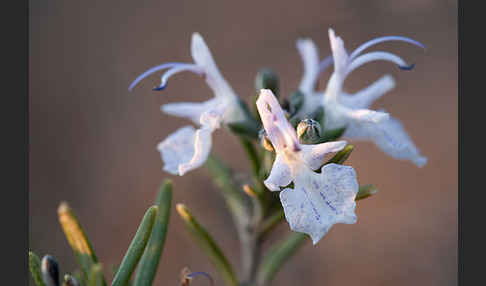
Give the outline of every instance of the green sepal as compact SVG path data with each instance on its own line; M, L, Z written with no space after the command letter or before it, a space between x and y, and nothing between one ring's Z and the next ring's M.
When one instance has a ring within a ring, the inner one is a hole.
M305 98L304 94L298 90L291 93L291 94L287 99L285 104L291 117L295 115L300 109L303 106Z
M240 109L244 115L244 119L238 122L232 122L226 124L231 131L239 136L247 138L251 140L257 140L258 136L261 126L259 119L255 119L254 115L250 111L246 103L239 98L237 100Z
M343 149L338 152L328 161L324 164L336 163L334 164L343 164L349 157L354 149L354 146L350 144L347 144Z
M341 137L344 133L346 131L346 127L344 127L340 128L332 129L328 130L324 130L322 138L321 143L326 142L335 141Z
M256 78L255 79L255 88L258 93L259 93L261 89L270 89L277 98L279 97L279 77L275 71L269 68L262 68L257 74Z

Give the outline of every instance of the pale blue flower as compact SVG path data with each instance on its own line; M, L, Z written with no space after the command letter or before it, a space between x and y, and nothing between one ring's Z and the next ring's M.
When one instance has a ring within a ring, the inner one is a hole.
M224 78L217 67L209 49L200 34L194 32L191 43L191 54L195 63L166 63L152 68L141 74L130 86L130 90L144 78L159 70L168 69L161 77L161 84L153 90L161 90L165 88L168 80L172 75L184 71L189 71L204 76L207 83L214 93L214 98L201 103L186 102L165 104L160 108L164 113L190 119L201 128L197 129L189 125L181 128L170 135L166 139L159 143L157 148L161 154L164 165L164 170L170 173L182 175L189 171L199 167L207 160L212 144L212 132L224 124L240 122L244 120L244 114L238 102L238 97L231 87Z
M270 90L262 89L257 101L257 108L267 135L276 153L276 157L269 176L264 182L265 186L272 191L280 191L282 186L284 188L280 193L280 199L285 212L285 216L292 230L309 234L315 244L325 235L332 225L339 223L353 224L358 220L354 212L356 204L354 199L358 191L358 184L355 171L352 167L335 164L328 164L321 168L324 157L327 153L339 151L345 147L346 141L329 142L313 145L300 144L295 130L286 118L284 113L276 98ZM295 184L293 189L286 187L291 183ZM320 173L314 172L320 168Z
M296 44L304 63L304 74L298 89L304 94L304 105L297 115L303 117L310 114L319 106L323 106L325 117L325 129L332 129L346 127L344 137L360 140L368 140L373 142L383 151L395 159L403 159L411 161L420 167L426 164L427 159L421 155L418 149L411 140L399 121L382 110L374 111L369 109L371 103L395 87L394 79L389 75L384 76L366 88L354 94L349 94L343 91L343 82L352 71L368 62L379 60L389 61L398 65L400 69L409 70L414 66L408 64L401 58L391 53L378 51L360 54L366 49L376 44L387 41L404 41L424 48L421 43L405 37L391 36L376 38L361 45L349 55L344 47L344 43L340 37L336 37L333 30L329 28L329 33L332 55L320 62L317 49L313 42L308 39L299 40ZM334 63L334 71L329 80L325 91L321 92L315 91L316 82L320 73Z

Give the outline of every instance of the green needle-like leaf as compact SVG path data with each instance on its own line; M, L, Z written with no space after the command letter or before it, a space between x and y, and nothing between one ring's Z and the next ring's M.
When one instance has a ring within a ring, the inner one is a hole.
M337 153L328 161L325 163L328 164L332 163L339 164L343 164L348 158L351 154L354 148L354 146L350 144L348 144L341 150Z
M29 252L29 267L32 277L34 281L37 286L45 286L45 285L42 279L41 267L41 263L40 259L34 252L30 251Z
M183 204L177 204L176 208L178 213L183 220L186 226L195 239L198 244L209 258L215 267L220 273L228 285L233 286L237 286L238 284L236 277L234 273L231 265L227 259L222 251L211 236L204 227L199 224L199 223L189 211Z
M92 265L98 263L98 260L93 249L92 245L88 239L76 216L72 210L66 202L60 204L58 211L58 218L67 239L70 245L74 252L78 262L85 277L88 277L88 275L91 270ZM103 282L103 285L106 285L106 282Z
M306 240L308 236L305 234L296 232L292 232L289 236L270 249L264 258L259 268L257 276L257 285L266 285L273 279L275 275L281 267L296 251Z
M224 198L231 212L235 219L244 218L248 215L246 207L247 207L248 201L245 200L245 196L241 188L236 186L233 180L233 175L231 170L220 161L211 154L206 161L206 165L212 176L214 182L217 187L221 189Z
M103 284L103 273L101 264L97 263L92 266L91 270L89 275L88 286L102 286Z
M172 197L172 182L169 180L165 180L158 194L157 199L158 212L152 230L149 241L145 249L145 251L140 261L135 279L133 285L136 286L152 285L153 280L156 274L160 258L163 250L168 228Z
M149 239L152 229L158 210L158 206L152 206L147 210L133 239L124 257L112 282L112 286L125 286L129 280L133 272L143 253Z
M260 234L262 238L268 235L268 233L276 227L280 222L284 220L285 216L283 209L278 209L271 215L263 221L259 230Z
M361 200L371 196L378 192L378 191L375 185L369 184L358 187L360 188L355 198L355 201Z

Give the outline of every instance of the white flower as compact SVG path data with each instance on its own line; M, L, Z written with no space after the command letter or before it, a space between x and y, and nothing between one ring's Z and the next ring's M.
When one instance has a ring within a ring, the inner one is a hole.
M357 218L354 212L355 206L355 197L358 191L358 184L355 171L352 167L335 164L328 164L321 168L321 173L313 172L322 166L324 157L327 153L339 151L345 147L346 141L331 142L313 145L300 144L295 130L286 118L277 100L271 91L262 89L256 104L266 133L274 148L276 155L270 175L264 182L265 186L272 191L280 191L280 187L287 187L292 181L295 188L285 188L280 194L280 199L288 222L292 230L309 234L315 244L324 236L332 225L336 223L344 223L351 224L356 222Z
M318 106L324 106L325 122L325 129L332 129L346 127L346 132L342 135L349 138L372 141L384 152L396 159L405 159L411 161L420 167L426 164L427 159L420 155L419 151L407 134L399 121L382 110L376 111L368 109L373 102L387 92L394 88L395 84L393 78L389 75L384 76L366 88L352 95L346 93L341 89L345 79L352 71L366 63L378 60L383 60L395 63L402 69L407 70L412 69L413 65L409 66L403 59L391 53L379 51L360 54L366 49L378 43L395 40L407 42L424 48L421 43L405 37L392 36L376 38L361 45L349 55L345 49L341 37L336 37L333 30L329 28L329 36L333 55L328 57L319 63L317 49L311 40L299 40L297 46L304 63L304 74L299 88L305 95L303 108L298 115L303 116L310 114ZM329 80L325 91L319 93L314 90L319 73L334 63L334 71Z
M238 102L238 97L231 87L224 78L216 65L209 49L200 34L194 32L191 43L191 54L195 63L167 63L151 68L136 78L130 86L130 90L144 78L159 70L168 69L161 78L161 84L153 90L161 90L165 88L168 80L172 75L184 71L188 71L205 76L205 80L214 93L214 98L201 103L192 103L186 102L166 104L161 107L162 111L171 115L188 118L201 127L197 130L190 126L186 126L173 133L164 140L158 144L158 149L164 162L164 170L173 174L183 175L187 172L203 165L209 155L212 143L211 137L214 130L219 128L222 123L226 124L239 122L244 120L244 115Z

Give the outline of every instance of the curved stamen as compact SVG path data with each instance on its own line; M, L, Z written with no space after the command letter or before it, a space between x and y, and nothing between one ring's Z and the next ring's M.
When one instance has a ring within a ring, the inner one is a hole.
M162 75L161 80L161 84L157 87L154 88L154 90L162 90L167 86L167 82L169 78L173 75L183 71L190 71L199 74L203 73L203 71L201 67L194 64L180 64L171 68Z
M363 51L368 48L379 43L385 42L388 41L400 41L409 43L420 47L424 49L425 49L425 46L421 43L417 41L410 38L399 36L386 36L382 37L376 38L365 43L361 45L352 52L350 56L350 61L351 61L356 57Z
M373 61L380 60L389 61L394 63L398 65L400 69L409 70L415 65L409 65L401 58L394 54L386 52L376 51L378 52L372 52L359 56L353 61L349 65L346 72L346 77L350 73L355 69L361 66L366 63Z
M184 63L173 62L169 62L171 63L165 63L151 68L146 71L140 75L131 83L129 87L129 91L130 91L142 80L153 73L164 69L173 67Z
M193 272L189 274L188 273L187 277L192 279L193 278L200 275L205 277L209 280L211 285L214 285L214 282L212 276L205 272Z

